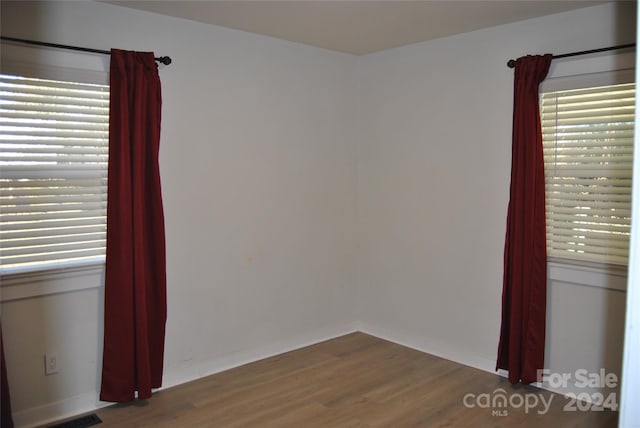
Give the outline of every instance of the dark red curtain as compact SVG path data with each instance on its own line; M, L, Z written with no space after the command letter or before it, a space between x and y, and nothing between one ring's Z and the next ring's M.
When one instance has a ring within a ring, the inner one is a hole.
M102 381L100 399L104 401L123 402L137 398L142 399L150 397L154 388L160 387L162 379L166 312L166 273L164 221L158 160L161 116L161 88L154 54L115 50L111 52L110 81L110 104L106 266L105 279L104 339Z
M12 414L10 395L9 387L8 383L3 341L2 336L2 329L0 323L0 413L0 427L6 428L10 428L14 426Z
M552 58L550 54L542 56L528 56L517 59L515 67L511 180L504 254L504 268L502 306L502 320L497 361L497 368L508 370L509 382L514 383L520 382L526 384L538 381L538 370L543 368L544 362L547 269L544 165L539 107L539 85L547 75Z

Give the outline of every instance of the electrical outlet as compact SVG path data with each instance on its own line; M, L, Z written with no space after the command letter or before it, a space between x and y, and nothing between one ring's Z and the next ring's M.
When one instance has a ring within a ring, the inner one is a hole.
M53 352L55 353L49 353L45 354L45 375L51 375L57 373L58 373L58 358L57 353Z

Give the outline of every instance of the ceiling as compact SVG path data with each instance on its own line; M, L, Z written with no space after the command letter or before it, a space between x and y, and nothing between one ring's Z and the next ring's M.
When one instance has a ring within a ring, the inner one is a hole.
M360 55L409 44L541 16L599 4L608 1L548 0L544 1L510 0L487 1L483 0L462 1L454 0L445 1L363 0L297 0L281 1L259 0L202 1L131 0L127 1L105 1L113 4L250 32L352 54Z

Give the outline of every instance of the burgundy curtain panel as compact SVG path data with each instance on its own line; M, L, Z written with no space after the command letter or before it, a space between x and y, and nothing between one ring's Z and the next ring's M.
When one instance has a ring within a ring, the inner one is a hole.
M153 53L123 51L113 49L111 53L110 78L110 103L106 265L105 278L104 339L102 377L100 400L114 402L124 402L139 399L150 398L153 388L160 387L162 381L166 309L166 271L164 221L158 160L161 116L161 90L158 72Z
M517 59L515 67L511 180L504 254L504 268L502 306L502 319L496 368L508 370L508 379L512 384L520 382L526 384L538 381L538 370L543 368L544 361L547 269L544 165L539 107L539 85L547 75L552 58L550 54L542 56L528 56Z

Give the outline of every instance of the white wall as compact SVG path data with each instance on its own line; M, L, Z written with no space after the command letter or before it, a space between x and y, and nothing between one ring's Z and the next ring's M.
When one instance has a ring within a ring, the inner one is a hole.
M356 59L351 56L269 38L94 2L17 3L2 1L2 35L96 48L146 50L173 57L173 64L160 70L163 87L163 119L160 157L167 237L168 310L164 385L169 385L353 330L355 289L355 155ZM16 288L37 289L38 284L4 285L3 290L2 319L15 419L21 425L84 410L96 405L101 353L101 289L95 288L43 297L25 298ZM44 377L43 356L46 351L58 351L60 374ZM89 284L100 284L99 273L81 280Z
M172 57L175 63L160 70L164 97L161 151L161 167L167 234L169 320L167 327L165 384L169 385L358 328L382 337L487 370L494 368L499 327L503 242L509 181L512 77L505 60L529 53L574 51L629 41L626 14L608 5L507 25L396 49L359 58L236 31L140 12L100 3L70 2L35 4L2 1L2 34L90 47L147 50ZM53 283L3 284L2 320L16 420L23 425L91 408L97 404L102 326L100 276L99 272ZM552 369L604 367L618 371L624 292L551 281L547 364ZM46 351L58 351L60 374L44 377L42 357ZM79 290L42 297L26 297L50 286Z
M513 70L506 67L506 60L524 55L549 52L559 54L635 41L635 4L628 2L622 5L609 4L473 32L369 55L361 58L361 137L358 160L359 266L359 318L365 331L486 370L494 370L500 324L503 252L510 174ZM548 294L547 366L552 372L571 373L580 368L597 372L600 367L620 375L625 292L582 285L579 272L562 280L550 279ZM597 286L612 287L626 279L615 273L602 275Z

